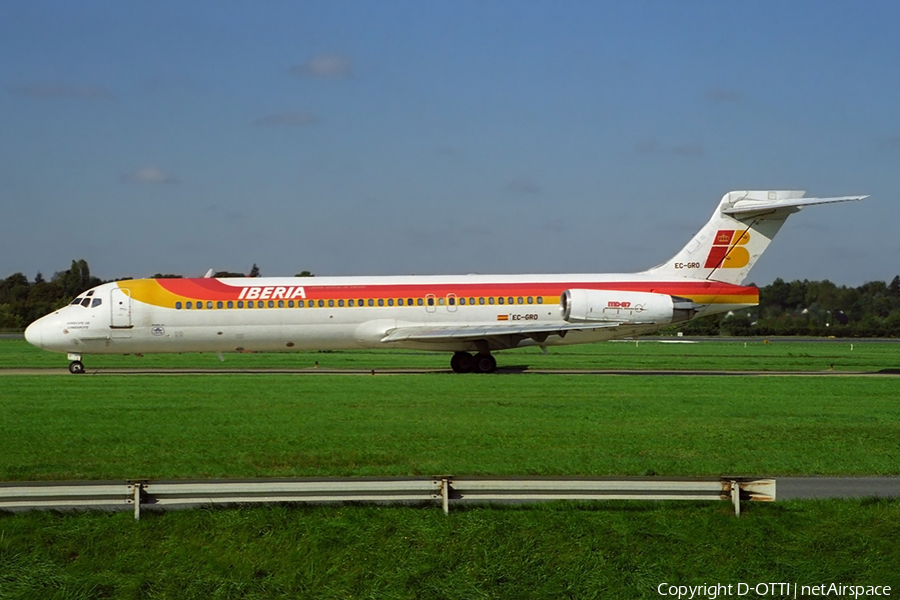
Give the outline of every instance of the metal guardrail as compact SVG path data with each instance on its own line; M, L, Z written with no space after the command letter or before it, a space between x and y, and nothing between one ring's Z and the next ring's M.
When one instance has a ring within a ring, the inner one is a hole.
M0 510L81 509L133 510L135 519L139 519L142 508L183 508L200 506L295 502L320 503L349 502L407 503L441 501L444 512L449 513L450 502L529 502L558 500L730 500L739 516L741 500L775 501L775 479L733 477L716 479L606 478L486 478L438 476L427 478L351 478L173 481L132 480L117 482L0 482Z

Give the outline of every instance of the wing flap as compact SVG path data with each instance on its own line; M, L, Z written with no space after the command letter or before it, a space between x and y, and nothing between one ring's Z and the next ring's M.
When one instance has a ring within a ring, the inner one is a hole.
M568 331L579 330L592 330L618 327L624 323L564 324L555 325L537 324L517 326L468 325L456 326L418 326L400 327L388 330L381 341L387 343L406 341L439 342L471 341L501 336L517 335L527 337L545 335L557 335L564 336Z

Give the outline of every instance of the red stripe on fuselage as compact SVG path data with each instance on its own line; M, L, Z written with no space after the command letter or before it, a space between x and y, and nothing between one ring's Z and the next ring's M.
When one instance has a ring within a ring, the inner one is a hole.
M304 281L293 280L275 285L254 285L251 279L245 285L229 285L212 278L197 279L157 279L157 283L169 292L191 299L210 300L237 300L244 288L276 288L295 289L303 286L305 299L324 298L334 299L423 297L429 294L440 297L452 294L463 297L520 296L558 296L568 289L583 289L617 291L646 292L688 297L695 296L758 296L757 288L710 281L647 282L643 281L599 282L536 282L496 283L445 283L350 285L314 285L311 279Z

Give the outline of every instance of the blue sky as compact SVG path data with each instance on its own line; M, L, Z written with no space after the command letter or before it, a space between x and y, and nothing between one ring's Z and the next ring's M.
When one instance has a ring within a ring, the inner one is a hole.
M207 269L246 271L256 262L264 275L291 275L305 269L324 275L636 271L651 267L674 255L708 218L723 193L744 189L806 189L808 196L871 194L864 202L812 208L792 217L749 277L759 285L782 279L827 279L851 286L900 274L900 203L900 35L900 5L894 2L622 3L422 2L33 2L6 0L0 8L0 274L49 275L84 257L99 277L146 276L162 271L200 277Z

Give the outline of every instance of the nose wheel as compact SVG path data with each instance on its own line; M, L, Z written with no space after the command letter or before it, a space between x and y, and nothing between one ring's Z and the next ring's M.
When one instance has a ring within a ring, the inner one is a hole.
M82 374L85 372L85 368L83 364L80 360L74 360L69 365L69 369L70 373L75 374Z

